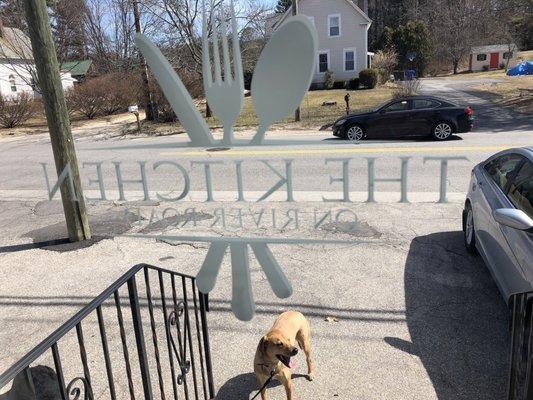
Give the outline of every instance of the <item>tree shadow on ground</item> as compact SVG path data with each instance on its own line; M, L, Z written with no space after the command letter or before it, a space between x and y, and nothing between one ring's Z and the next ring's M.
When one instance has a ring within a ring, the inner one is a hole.
M429 375L439 399L449 400L500 399L505 398L506 392L510 335L508 331L508 310L481 258L468 255L464 248L461 231L436 233L415 238L411 243L406 262L405 275L406 320L412 342L396 338L385 338L386 342L397 349L419 357Z
M470 96L482 99L485 103L474 106L474 110L476 118L475 126L479 129L485 129L497 132L505 132L529 130L533 130L533 119L530 113L517 111L517 104L512 102L508 103L503 101L504 99L502 95L481 90L470 89L466 90L461 91Z

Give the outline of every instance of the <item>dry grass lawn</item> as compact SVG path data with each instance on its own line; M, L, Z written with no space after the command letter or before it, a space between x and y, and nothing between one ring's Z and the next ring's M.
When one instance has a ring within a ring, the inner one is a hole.
M270 129L319 129L333 123L336 119L345 114L345 105L344 96L350 92L350 107L352 112L373 108L379 104L391 99L395 88L389 84L370 90L326 90L308 91L301 105L301 122L296 123L292 114L275 125ZM136 134L135 118L130 114L121 114L87 120L77 115L71 119L74 132L81 134L85 131L89 132L106 123L114 125L117 129L122 123L122 132L115 132L115 135ZM0 136L11 135L28 135L47 132L46 121L42 112L21 126L11 129L0 129ZM242 113L236 125L237 130L252 128L258 126L258 119L255 113L252 97L246 97ZM182 127L177 123L151 123L143 122L143 134L164 135L182 132ZM220 123L215 117L206 119L211 128L222 128ZM323 105L325 101L338 103L329 107ZM199 108L205 116L205 104L199 104Z
M350 108L352 112L366 109L373 108L379 104L391 99L393 95L393 87L385 85L371 90L323 90L309 91L306 95L301 105L301 123L295 123L293 114L289 116L272 127L272 129L298 129L319 128L325 125L332 124L336 119L345 114L345 103L344 98L347 92L350 94ZM236 124L237 128L243 128L253 126L257 126L259 122L255 112L251 97L246 97L242 114ZM208 122L211 127L217 127L221 125L216 118L209 118ZM331 106L324 106L323 102L335 102L338 104Z
M480 84L472 88L492 95L491 101L504 107L512 107L514 110L525 113L533 113L533 76L521 76L511 77L504 75L498 78L500 82Z
M461 72L455 75L446 75L446 79L460 80L471 79L498 79L506 77L505 70L489 70L491 71L470 72L464 71L466 72Z

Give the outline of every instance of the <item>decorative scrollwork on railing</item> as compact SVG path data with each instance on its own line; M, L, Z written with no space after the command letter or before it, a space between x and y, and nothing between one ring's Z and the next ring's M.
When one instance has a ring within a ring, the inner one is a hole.
M179 319L184 315L186 304L181 300L176 306L175 310L170 313L168 317L169 325L169 335L174 353L176 357L181 373L177 376L176 380L179 385L183 384L186 375L190 370L190 362L187 358L187 341L188 319L183 317L183 327ZM172 332L174 326L176 327L179 349L177 348Z
M70 381L70 382L67 386L66 390L68 398L68 400L79 400L82 392L82 388L75 386L77 383L81 382L83 385L83 400L93 400L93 396L91 387L89 383L86 378L82 377L77 377Z

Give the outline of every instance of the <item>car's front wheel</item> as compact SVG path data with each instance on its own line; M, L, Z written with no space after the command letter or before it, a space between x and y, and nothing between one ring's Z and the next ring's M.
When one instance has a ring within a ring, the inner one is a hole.
M477 254L476 243L475 231L473 214L472 205L468 202L465 207L463 214L463 223L464 241L467 252L471 254Z
M452 136L453 132L453 128L450 123L446 122L438 122L434 127L432 133L432 135L435 140L442 141L449 139Z
M358 125L353 125L349 127L348 127L345 133L346 140L347 139L351 141L358 141L363 139L364 137L364 132L362 127Z

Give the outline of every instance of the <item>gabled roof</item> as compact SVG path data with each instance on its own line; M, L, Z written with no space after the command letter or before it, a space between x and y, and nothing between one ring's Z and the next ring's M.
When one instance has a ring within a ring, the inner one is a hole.
M491 45L483 46L472 47L471 50L472 55L473 54L484 53L496 52L505 51L509 51L509 50L513 51L517 49L517 46L514 44L499 44L495 45Z
M26 34L17 28L4 27L1 29L0 40L0 60L4 59L15 60L29 60L33 61L32 49L30 40Z
M85 76L89 69L92 64L92 60L83 60L79 61L73 61L65 62L61 64L61 70L66 72L70 72L71 76Z
M373 23L372 22L372 21L363 10L361 10L353 0L343 0L345 1L351 6L353 7L355 11L361 15L367 22L369 24ZM288 15L292 15L292 4L279 20L275 23L273 27L276 28L278 24L285 20ZM302 4L301 3L306 0L299 0L299 4Z

